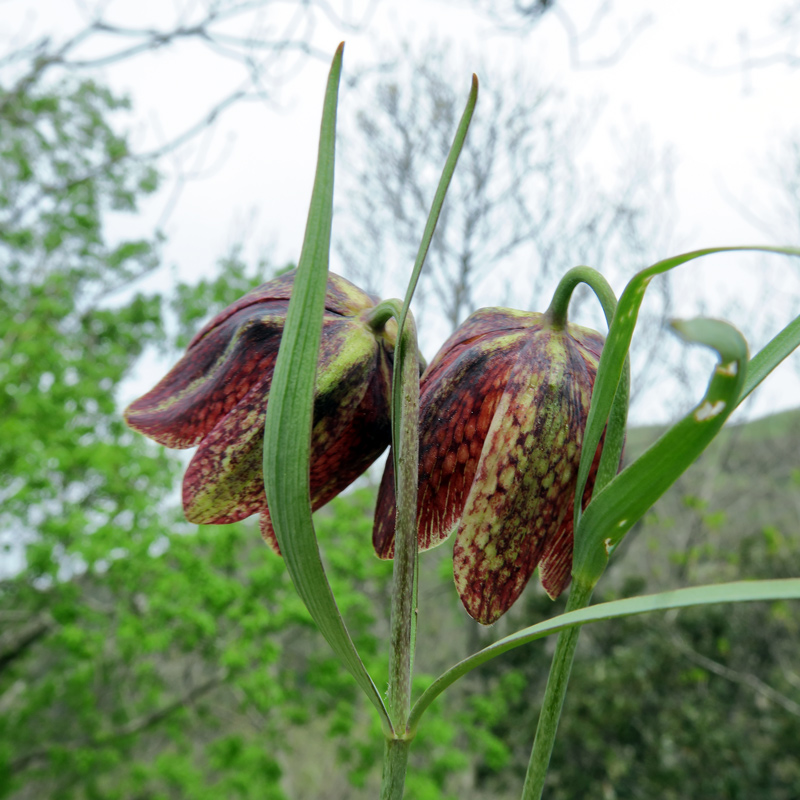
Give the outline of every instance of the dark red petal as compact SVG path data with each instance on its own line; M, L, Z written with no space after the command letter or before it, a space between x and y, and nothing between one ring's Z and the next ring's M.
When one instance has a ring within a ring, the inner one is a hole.
M556 534L547 542L547 549L542 555L538 565L540 582L550 598L554 600L564 591L571 581L571 573L573 554L573 518L569 510Z
M352 413L324 417L316 423L312 435L313 458L311 464L311 498L312 510L317 510L336 496L364 472L387 447L391 438L389 415L390 372L386 357L380 353L381 364L374 371L368 386L359 399ZM280 551L267 508L263 508L260 518L261 536L276 553ZM348 399L342 398L345 405Z
M366 469L388 445L390 434L388 402L390 375L388 360L369 331L355 321L339 318L325 319L317 379L310 477L312 504L315 510L340 492ZM262 532L268 542L272 537L263 485L262 458L267 395L256 386L235 409L225 416L202 442L184 478L184 511L190 521L209 524L229 523L262 511Z
M555 535L547 540L538 566L540 581L547 594L554 600L567 588L571 580L574 538L573 523L574 487L570 509ZM568 330L586 364L588 374L593 386L602 351L604 340L600 334L589 329L570 324ZM588 505L592 494L604 442L605 432L596 451L587 481L582 502L584 508Z
M319 420L315 425L312 437L313 455L310 472L313 508L319 508L339 493L366 470L389 445L391 437L389 402L391 382L391 371L385 353L378 351L368 366L364 363L360 378L353 377L338 387L336 392L318 401L315 407L315 419ZM340 389L351 385L351 391L345 392Z
M130 426L168 447L183 448L195 446L240 399L274 367L294 278L293 272L262 285L228 307L203 328L194 338L183 358L155 388L133 403L124 413ZM326 319L351 319L375 304L375 299L344 279L330 274L326 299Z
M570 583L573 557L574 533L573 516L576 481L573 481L569 495L569 503L563 520L555 534L547 539L538 567L540 582L551 599L555 600L566 588ZM582 507L585 508L591 498L603 445L601 438L592 464L583 496Z
M573 486L570 510L555 536L547 542L539 566L539 572L541 584L551 599L556 599L570 583L574 544L573 529L574 488ZM604 443L605 435L604 431L595 454L589 474L582 501L582 507L584 510L591 500Z
M418 542L420 550L427 550L443 542L453 531L461 515L476 469L486 435L518 353L525 343L524 336L517 332L501 336L486 336L484 340L467 347L458 347L438 360L422 379L420 401L420 436L418 500ZM380 558L392 558L395 519L393 474L391 460L387 465L379 492L373 535L373 544Z
M526 585L541 556L547 541L557 532L571 507L582 432L589 406L591 383L582 355L564 333L544 331L531 337L519 356L493 420L459 527L454 549L454 574L460 597L470 615L486 625L495 621L514 603Z
M265 396L269 387L285 318L286 303L280 302L246 308L233 315L189 349L182 359L154 389L129 406L125 413L127 424L169 448L184 448L194 446L255 387Z
M574 486L571 493L570 509L555 535L547 540L539 565L539 575L542 586L552 599L556 599L570 583L573 556L574 534L573 528ZM589 329L574 325L569 325L569 333L577 345L577 349L584 360L591 383L594 384L604 341L601 335ZM605 436L604 432L594 457L583 496L582 507L586 507L590 501L596 477Z
M266 507L262 467L264 423L266 413L267 391L265 386L271 379L271 374L265 377L264 384L254 386L235 408L218 421L213 430L203 439L184 476L183 485L183 506L187 520L199 524L228 524L241 520Z
M344 316L356 316L362 312L377 305L381 300L378 296L365 292L346 279L333 273L329 273L325 305L326 311Z
M386 463L379 488L373 527L373 546L377 556L382 559L392 559L394 552L394 539L396 519L394 480L393 449L390 447Z
M262 537L267 545L278 555L282 555L274 530L272 526L268 511L264 509L259 518L259 526Z
M544 319L542 314L503 308L483 308L473 313L446 341L439 350L426 371L423 381L439 369L442 361L451 360L459 355L463 349L481 341L486 341L497 336L525 329L541 329Z
M578 350L584 358L592 371L592 382L594 380L604 344L604 340L603 336L591 329L569 323L568 328L568 332Z
M225 309L201 329L195 336L190 344L191 348L217 327L222 325L231 317L248 308L275 302L289 302L297 270L291 271L271 280L252 290ZM360 312L377 304L378 298L364 292L344 278L329 272L325 305L325 310L340 316L357 316Z

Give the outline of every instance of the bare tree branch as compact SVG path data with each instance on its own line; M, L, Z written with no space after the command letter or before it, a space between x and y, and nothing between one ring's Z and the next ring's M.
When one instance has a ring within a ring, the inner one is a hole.
M294 77L304 61L309 58L328 60L330 53L316 46L314 39L318 17L343 30L357 31L368 23L379 0L370 0L362 13L354 17L349 13L349 4L345 3L341 12L329 0L306 0L295 5L273 0L249 0L245 2L213 2L205 0L198 15L184 9L171 24L134 27L116 24L108 19L104 3L82 7L87 26L59 43L46 36L25 44L0 58L0 68L27 62L31 66L0 96L0 114L16 98L24 94L48 72L59 70L72 74L92 71L189 42L199 42L219 57L239 62L246 76L184 130L156 149L138 154L142 159L156 159L183 146L216 122L225 111L242 101L272 102L276 91ZM265 13L270 14L265 22L259 18ZM96 55L97 48L104 48L105 52Z
M482 11L504 32L526 34L547 15L556 19L566 34L571 66L577 70L607 68L617 64L643 32L655 22L651 14L639 14L634 20L623 25L617 20L616 42L603 50L605 54L598 56L587 56L586 51L592 48L594 42L607 37L602 25L614 19L613 0L598 0L585 24L580 25L566 9L565 4L556 0L473 0L473 4Z
M751 673L734 670L707 657L696 651L679 635L673 633L672 640L678 649L697 665L709 671L734 683L748 687L756 693L790 713L796 716L800 716L800 704L771 687L755 675Z
M570 55L570 62L573 69L599 69L611 67L618 63L627 51L643 32L655 22L651 13L639 17L621 34L615 45L602 56L587 58L582 53L597 34L603 19L610 14L612 7L610 0L606 0L598 6L587 27L581 32L574 21L561 4L554 6L554 13L566 32Z
M30 647L49 633L56 627L56 622L48 611L39 613L16 629L6 630L0 638L0 672L15 660L25 654Z
M750 72L780 66L796 69L800 66L800 2L793 0L774 18L771 31L761 38L753 38L749 30L743 28L738 35L737 42L740 54L738 59L719 64L715 64L703 59L692 56L686 56L683 61L696 69L712 76L724 76L740 74L746 79Z
M621 158L623 165L614 189L599 189L589 169L577 167L578 155L597 115L592 108L579 115L567 110L558 92L539 85L521 67L512 73L495 68L479 70L493 78L482 86L481 98L422 273L418 306L435 312L420 315L423 327L439 316L438 333L448 333L479 305L510 304L520 307L543 308L559 274L582 262L603 269L605 261L618 270L643 267L671 233L670 180L652 189L671 166L647 147L627 147ZM446 47L433 40L413 49L406 44L399 55L354 78L362 104L357 116L357 130L343 136L344 163L351 169L343 178L348 201L342 227L348 232L337 244L345 272L383 296L403 290L398 286L377 285L379 278L403 278L413 261L434 189L462 105L457 68ZM662 306L667 309L668 288Z

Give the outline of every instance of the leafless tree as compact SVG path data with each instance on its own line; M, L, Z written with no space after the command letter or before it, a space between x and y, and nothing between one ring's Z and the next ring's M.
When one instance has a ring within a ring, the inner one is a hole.
M795 69L800 66L800 1L790 0L772 18L770 29L763 34L754 37L747 28L742 28L737 38L739 57L720 62L692 59L692 63L697 67L711 74L721 75L741 73L746 76L751 70L780 66Z
M150 54L183 47L200 46L222 61L235 63L239 69L239 81L209 103L185 129L147 156L157 156L174 150L207 128L227 109L239 102L272 100L309 57L327 61L331 55L317 46L317 29L327 24L344 31L358 31L369 19L379 0L364 0L355 4L344 0L311 0L290 4L269 0L202 0L162 4L156 15L139 14L141 22L132 26L124 15L125 9L104 0L75 0L75 6L85 23L64 36L48 33L46 23L35 19L31 34L30 18L16 30L4 29L7 51L0 58L0 71L16 78L0 100L0 110L16 93L23 93L47 72L89 73Z
M794 134L788 137L775 159L772 170L781 194L779 213L781 226L785 228L789 236L794 240L800 239L800 130L796 130Z
M569 4L552 0L472 0L474 6L481 11L503 31L526 34L539 25L545 16L556 21L564 33L569 51L570 62L573 69L595 69L607 67L617 63L643 30L653 24L653 15L642 12L631 19L623 19L615 12L613 0L597 0L580 10L584 13L577 14L567 9Z
M478 105L419 285L422 335L446 335L478 306L501 304L543 310L560 275L575 264L590 264L613 278L630 274L661 255L671 231L672 217L668 162L653 153L643 136L627 136L613 186L605 186L580 160L599 107L571 110L566 97L546 87L520 67L514 71L484 69ZM397 57L354 79L360 103L356 125L343 133L345 199L339 225L346 230L337 247L345 272L383 296L403 293L435 188L465 100L470 69L457 69L455 56L440 42L428 42L418 50L405 46ZM670 302L666 283L656 313L664 314ZM603 326L598 312L590 320ZM587 295L575 298L579 307Z

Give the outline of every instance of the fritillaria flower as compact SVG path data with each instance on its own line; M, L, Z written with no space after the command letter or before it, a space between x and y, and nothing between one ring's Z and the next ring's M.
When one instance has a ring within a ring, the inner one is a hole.
M547 315L490 307L474 313L445 343L422 377L420 401L420 457L417 525L420 550L435 547L454 533L454 579L461 599L469 614L485 625L495 621L515 603L538 564L543 586L551 597L557 597L570 582L574 498L582 440L603 341L598 333L576 325L555 325ZM394 497L392 461L390 457L381 485L373 535L375 550L381 558L392 558L394 542ZM583 501L585 506L590 497L600 453L598 448Z
M227 524L260 512L261 535L279 553L266 502L262 468L264 426L270 387L294 279L294 271L259 286L220 313L193 338L185 355L155 388L129 406L124 415L129 426L170 448L187 448L199 445L183 479L183 502L186 519L197 524ZM331 500L365 470L390 443L389 403L394 340L391 327L376 332L367 322L377 300L337 275L329 274L316 383L310 476L312 506L316 509Z

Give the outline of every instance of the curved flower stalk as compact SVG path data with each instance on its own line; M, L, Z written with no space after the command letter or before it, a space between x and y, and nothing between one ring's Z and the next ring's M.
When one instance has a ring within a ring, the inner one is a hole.
M200 524L227 524L259 512L262 535L274 550L280 553L270 518L264 488L262 466L264 423L272 378L295 276L294 270L255 289L221 312L194 337L185 355L155 388L130 405L124 415L128 425L170 448L186 448L199 445L183 480L183 504L187 520ZM388 325L377 332L369 322L377 300L344 279L331 273L328 278L321 346L317 369L310 473L312 506L315 510L332 499L364 471L390 443L390 397L395 325Z
M538 564L543 585L552 598L558 596L569 583L572 558L573 509L582 439L603 342L600 334L576 325L555 323L549 315L493 308L477 311L446 342L423 375L421 386L419 494L417 517L419 546L423 550L437 546L455 532L454 575L459 596L470 615L486 625L496 621L517 600ZM376 551L381 558L393 557L394 507L394 476L390 458L380 488L373 538ZM582 499L588 504L602 443Z

